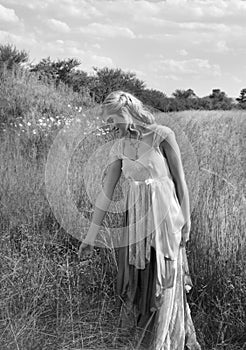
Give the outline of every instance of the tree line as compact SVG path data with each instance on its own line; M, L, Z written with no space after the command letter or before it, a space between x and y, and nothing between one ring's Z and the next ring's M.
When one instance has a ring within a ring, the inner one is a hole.
M176 89L169 98L164 92L154 89L147 89L145 82L139 79L134 72L126 72L119 68L110 68L106 67L102 68L93 67L93 73L89 74L79 68L81 62L75 58L52 60L50 57L44 58L37 64L33 64L29 63L29 56L27 52L23 50L19 50L13 45L7 44L5 45L0 45L0 72L5 69L10 70L16 67L22 67L37 75L39 80L55 85L64 84L70 87L74 91L88 97L87 101L94 103L101 103L110 92L116 90L123 90L131 93L142 100L145 104L154 109L164 112L169 112L187 110L215 110L246 109L246 88L242 89L238 98L235 100L227 96L227 94L219 89L213 89L209 96L198 97L192 89L182 90L184 89Z

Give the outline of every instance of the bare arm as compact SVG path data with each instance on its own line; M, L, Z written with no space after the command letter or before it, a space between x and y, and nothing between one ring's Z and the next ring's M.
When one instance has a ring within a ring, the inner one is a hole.
M121 159L118 159L109 165L107 173L105 177L103 187L96 200L94 213L93 214L92 221L88 232L84 241L84 243L93 245L105 215L112 199L114 190L117 183L120 177L121 173Z
M184 235L186 233L185 241L188 240L190 227L190 208L188 188L186 183L185 176L182 163L180 151L174 133L172 133L167 136L167 138L160 143L160 148L164 155L166 156L171 174L175 185L177 197L178 199L186 222Z

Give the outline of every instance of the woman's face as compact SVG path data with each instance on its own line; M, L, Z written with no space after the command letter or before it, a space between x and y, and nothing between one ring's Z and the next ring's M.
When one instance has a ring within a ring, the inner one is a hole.
M120 137L124 137L126 135L128 127L128 123L127 119L123 116L115 113L116 114L111 114L104 117L104 120L111 124L113 127L114 132L115 130L116 135Z

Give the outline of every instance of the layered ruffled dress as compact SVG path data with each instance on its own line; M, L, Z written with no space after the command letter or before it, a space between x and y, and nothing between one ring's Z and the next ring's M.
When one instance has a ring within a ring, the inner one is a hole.
M124 153L124 139L118 139L110 150L110 163L117 159L122 159L122 172L128 183L128 190L126 195L122 242L119 251L117 286L119 296L123 304L122 319L122 326L131 324L133 320L139 331L139 341L135 348L147 348L153 350L181 350L185 349L196 350L201 349L198 343L185 294L192 286L184 247L180 247L181 235L181 229L185 223L180 204L177 197L174 183L169 168L167 159L163 155L159 147L160 143L170 135L175 138L174 132L168 127L156 124L152 124L147 127L154 131L148 149L135 160L127 157Z

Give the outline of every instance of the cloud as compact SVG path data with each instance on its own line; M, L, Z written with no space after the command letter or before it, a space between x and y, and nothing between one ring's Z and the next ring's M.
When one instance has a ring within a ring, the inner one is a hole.
M210 16L214 18L221 18L225 15L226 11L226 7L225 2L220 2L220 0L216 6L216 4L212 4L205 9L204 7L203 15Z
M242 83L244 81L236 76L232 75L231 78L231 80L232 78L234 82L238 83Z
M140 18L147 15L152 16L158 15L160 8L160 2L156 3L150 3L149 1L143 0L134 1L130 0L119 0L115 1L101 0L95 0L91 2L105 15L112 16L112 17L116 16L117 20L122 19L128 18L126 19Z
M216 45L216 51L220 53L225 53L229 51L230 51L230 50L227 45L226 41L222 40L220 41L218 41Z
M19 19L15 13L16 12L12 9L7 8L3 6L0 3L0 21L8 23L11 22L11 23L15 23L19 22Z
M180 23L179 26L180 28L193 31L199 31L197 30L208 31L213 31L217 34L222 32L223 33L227 33L231 31L230 27L224 24L218 23L204 23L194 22L190 22L188 23Z
M177 51L180 56L187 56L188 54L188 53L185 49L181 49Z
M53 0L32 1L28 0L1 0L2 3L6 3L8 5L16 6L21 7L33 11L33 13L39 11L40 14L49 15L54 15L58 18L66 20L68 16L69 17L81 19L90 19L102 16L102 13L98 10L98 6L97 1L93 0L92 1L84 0L59 0L59 6L57 6L57 1Z
M20 49L23 48L23 49L30 48L30 49L34 47L33 46L37 45L38 43L36 39L33 35L34 34L27 34L24 38L21 34L19 35L15 34L5 31L1 31L0 29L0 41L5 44L9 43L10 44L16 45L20 45Z
M101 45L97 43L96 43L91 46L96 49L101 49Z
M89 3L88 1L84 1L80 0L79 4L73 1L69 4L66 2L62 2L59 7L60 7L59 12L61 14L66 14L66 16L69 16L81 19L86 19L88 20L93 18L95 20L96 17L100 17L103 16L102 12L96 7L98 6L93 6L93 3Z
M105 37L109 38L122 37L133 39L135 38L135 34L128 28L126 27L122 27L114 25L97 23L92 23L85 27L81 27L80 30L81 33L93 35L97 37Z
M175 81L177 81L181 79L177 76L173 74L169 74L171 75L165 75L165 79Z
M170 75L176 75L174 76L181 75L200 75L200 74L216 76L220 76L221 74L220 66L216 64L212 64L206 59L193 58L195 59L185 60L164 59L152 62L151 67L152 65L152 70L156 73L162 73Z
M13 7L17 5L18 6L24 7L32 10L43 9L47 8L49 6L50 2L49 0L47 2L47 0L32 2L29 0L20 0L22 1L16 0L1 0L1 2L6 4L9 5L13 6Z
M89 58L91 58L91 62L93 66L103 67L104 66L110 67L114 66L113 61L110 57L103 56L99 56L94 54Z
M93 66L127 67L135 72L146 81L152 81L152 86L162 89L166 80L167 88L174 89L180 84L184 86L193 82L204 91L212 85L227 85L231 89L240 83L235 79L228 79L227 73L231 73L245 81L246 75L244 59L246 52L245 44L246 30L246 1L232 0L91 0L59 0L59 7L56 0L31 1L27 0L0 0L0 29L0 40L18 45L18 49L27 49L37 59L51 55L54 59L59 58L75 57L82 62L81 69L88 69Z
M81 62L81 70L91 71L93 66L99 67L111 67L115 66L113 61L111 57L104 55L100 55L93 50L93 44L90 49L89 47L85 50L81 47L81 43L76 41L70 40L55 40L47 42L45 46L42 46L43 56L47 51L52 59L57 59L57 53L59 53L60 59L65 59L69 57L73 57L77 59L77 60ZM94 48L98 51L98 47Z
M85 55L85 51L79 47L79 44L74 44L74 46L72 46L64 45L64 52L67 53L65 54L69 56L78 57L80 59Z
M47 22L49 26L51 29L61 33L66 33L70 32L70 28L66 23L56 19L48 19Z
M59 39L55 41L57 42L56 43L60 45L63 45L64 43L64 41Z

